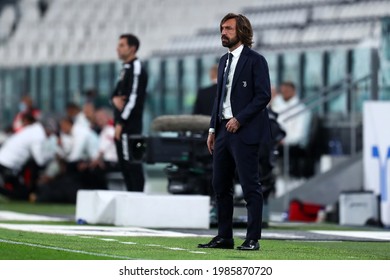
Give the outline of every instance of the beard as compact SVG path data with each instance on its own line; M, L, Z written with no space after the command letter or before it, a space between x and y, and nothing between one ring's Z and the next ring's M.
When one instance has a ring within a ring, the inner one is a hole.
M233 38L229 39L229 38L223 35L222 37L221 35L222 46L224 47L231 48L240 42L239 41L239 40L237 36Z

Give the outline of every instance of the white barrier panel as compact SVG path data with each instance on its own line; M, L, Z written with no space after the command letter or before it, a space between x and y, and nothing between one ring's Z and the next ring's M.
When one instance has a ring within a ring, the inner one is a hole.
M99 224L114 224L115 218L115 198L122 195L127 194L123 191L89 190L80 190L77 192L76 209L76 220L78 223ZM133 193L139 195L143 195L143 193Z
M115 206L116 210L116 214L115 225L122 226L132 226L158 228L201 228L205 229L209 228L209 217L210 199L208 196L192 195L153 195L152 194L139 197L129 195L117 197Z
M108 191L98 190L79 190L77 194L76 211L76 219L78 223L99 224L108 224L120 226L131 226L157 228L201 228L205 229L209 228L209 220L210 196L190 195L156 195L139 192Z
M381 215L381 220L385 227L390 227L390 172L390 131L388 122L390 118L390 102L386 101L366 101L364 104L363 119L364 153L363 157L364 161L365 189L370 190L381 197L380 205Z
M339 223L342 225L359 225L361 226L366 225L369 220L378 221L378 206L377 199L374 193L370 192L345 192L340 194L339 201Z

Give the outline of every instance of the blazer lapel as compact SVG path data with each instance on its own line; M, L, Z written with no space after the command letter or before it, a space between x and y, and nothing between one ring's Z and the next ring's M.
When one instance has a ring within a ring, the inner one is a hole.
M234 74L232 86L232 90L234 88L237 82L239 76L247 60L248 59L246 54L247 52L247 47L244 47L244 48L237 63Z
M218 98L219 100L222 91L222 87L224 71L226 64L228 56L226 53L221 60L221 64L219 65L218 74L218 79L217 77L218 85Z

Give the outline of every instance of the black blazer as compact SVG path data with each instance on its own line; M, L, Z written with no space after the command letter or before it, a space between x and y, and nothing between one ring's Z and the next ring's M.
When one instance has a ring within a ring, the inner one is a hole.
M193 114L204 115L212 116L211 115L212 111L214 102L217 92L217 84L214 84L207 87L199 89L193 111Z
M237 133L245 144L269 143L270 139L270 129L267 106L271 98L270 81L269 76L268 65L264 57L248 47L244 46L234 72L231 94L231 103L233 115L241 125ZM218 78L217 95L214 104L210 123L210 127L215 129L217 138L218 128L220 124L221 116L218 105L220 101L224 70L228 55L227 53L219 60Z

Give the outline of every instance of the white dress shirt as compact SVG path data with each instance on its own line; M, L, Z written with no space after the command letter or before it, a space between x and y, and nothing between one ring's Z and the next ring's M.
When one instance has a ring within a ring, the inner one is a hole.
M231 105L231 94L233 79L237 63L242 52L244 46L240 44L240 46L231 52L233 56L232 62L230 67L230 71L228 75L228 80L226 86L226 97L223 103L223 107L222 114L223 119L229 119L234 117L232 112ZM227 68L228 61L226 63L225 70L226 72L226 66Z

